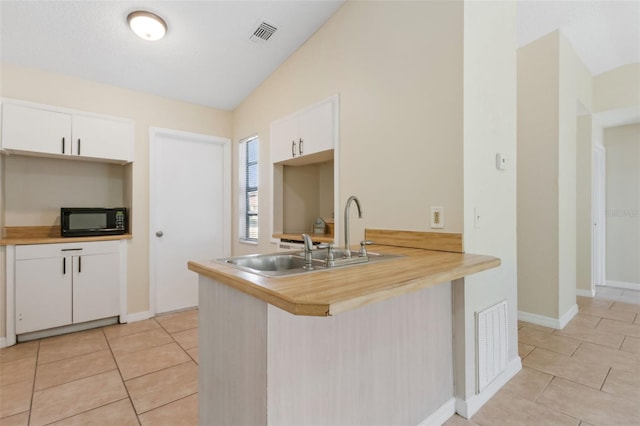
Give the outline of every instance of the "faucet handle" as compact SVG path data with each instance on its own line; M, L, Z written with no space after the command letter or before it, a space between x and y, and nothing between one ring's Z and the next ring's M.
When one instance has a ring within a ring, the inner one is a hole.
M360 242L359 258L360 257L365 257L367 256L366 245L370 245L374 244L374 242L369 240L364 240Z

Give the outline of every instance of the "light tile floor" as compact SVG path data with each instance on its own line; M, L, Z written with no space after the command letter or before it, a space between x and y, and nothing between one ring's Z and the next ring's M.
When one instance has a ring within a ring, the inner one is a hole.
M198 353L197 330L198 324L197 309L125 325L118 325L25 343L0 350L0 422L1 426L24 425L151 425L184 426L197 424L197 371ZM640 293L607 289L599 292L595 299L578 297L580 312L562 331L519 322L519 352L524 368L469 420L455 415L445 425L640 425Z
M562 331L523 322L518 322L519 348L523 369L510 381L468 421L456 414L446 422L446 426L481 425L572 425L633 426L640 425L640 292L598 287L595 298L578 297L579 312Z
M0 422L1 426L26 425L181 425L197 425L197 412L198 310L190 310L130 324L117 325L24 343L0 350Z

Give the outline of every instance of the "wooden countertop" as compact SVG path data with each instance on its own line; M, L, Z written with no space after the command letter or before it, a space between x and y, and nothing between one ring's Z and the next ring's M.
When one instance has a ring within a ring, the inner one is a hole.
M84 242L107 241L127 239L132 239L132 234L113 235L105 236L77 237L60 237L60 226L31 226L27 227L6 227L3 233L4 237L0 241L0 246L15 245L47 244L58 243L73 243Z
M269 278L250 273L213 261L191 261L187 264L190 270L239 290L296 315L311 316L328 316L354 309L367 304L381 301L500 266L500 259L489 256L380 245L372 245L368 251L375 252L404 255L405 257L368 264L360 264L285 277Z

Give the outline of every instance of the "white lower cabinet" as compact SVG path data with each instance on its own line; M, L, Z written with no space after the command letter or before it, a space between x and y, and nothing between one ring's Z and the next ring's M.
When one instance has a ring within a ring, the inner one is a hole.
M57 256L48 258L24 259L16 261L16 334L18 334L72 324L72 282L70 273L64 274L63 269L66 258Z
M100 242L28 245L16 246L15 276L15 324L16 334L26 333L120 315L120 241Z

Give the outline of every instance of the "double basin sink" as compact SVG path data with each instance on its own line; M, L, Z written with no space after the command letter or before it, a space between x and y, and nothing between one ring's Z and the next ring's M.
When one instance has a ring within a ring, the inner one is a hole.
M220 259L217 262L226 264L241 270L268 277L278 277L309 273L359 264L372 263L397 258L402 256L368 252L366 256L361 257L357 251L351 251L351 257L347 259L345 250L334 249L334 266L327 266L328 250L319 249L312 251L312 261L313 269L305 269L305 252L284 252L271 254L242 256Z

